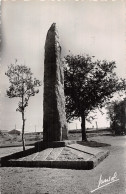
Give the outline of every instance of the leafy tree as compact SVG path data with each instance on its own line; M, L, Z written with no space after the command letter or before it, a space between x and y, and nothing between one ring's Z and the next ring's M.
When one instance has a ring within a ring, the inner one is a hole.
M105 102L113 97L113 93L122 89L124 89L125 81L126 80L119 79L114 71L116 66L114 61L109 62L105 60L102 61L98 60L94 61L94 56L84 55L68 55L65 57L66 65L64 68L64 78L65 82L64 82L66 101L66 112L67 120L70 121L71 119L75 119L81 117L82 139L83 140L87 140L85 126L85 119L88 118L88 114L96 108L103 108L101 107L105 105Z
M37 88L41 85L40 81L38 79L34 78L33 77L33 73L32 75L31 69L24 65L19 65L17 64L17 60L15 60L15 65L13 64L11 64L8 68L7 72L5 74L9 79L10 85L8 90L7 91L7 96L10 98L15 98L15 97L20 99L18 104L18 108L15 110L18 111L22 114L22 137L23 151L25 151L25 141L24 137L25 123L26 119L25 118L25 110L28 105L29 98L32 96L35 96L39 91Z
M126 133L126 129L125 127L126 123L125 118L126 120L126 99L123 99L125 100L119 102L117 101L113 101L108 105L106 109L107 109L107 120L108 118L111 122L111 126L110 126L113 132L114 130L115 134L115 135L119 135L123 133Z

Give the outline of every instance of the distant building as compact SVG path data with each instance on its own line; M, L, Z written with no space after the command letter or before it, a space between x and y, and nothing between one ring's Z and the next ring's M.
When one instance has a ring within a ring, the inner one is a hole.
M0 132L4 133L4 134L9 132L7 131L9 130L0 130Z
M12 135L20 135L22 133L18 130L14 129L8 132L8 133Z

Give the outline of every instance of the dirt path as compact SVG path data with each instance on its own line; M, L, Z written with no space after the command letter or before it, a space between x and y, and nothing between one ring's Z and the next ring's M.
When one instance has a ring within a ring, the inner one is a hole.
M95 140L99 140L101 142L112 144L112 146L103 149L110 149L110 155L94 169L86 171L82 170L75 170L59 169L37 168L0 168L1 182L1 189L2 193L13 194L29 194L27 193L36 194L34 193L43 194L53 194L57 193L62 194L74 194L72 193L81 194L89 194L93 190L98 187L99 178L102 174L102 179L108 179L110 175L112 177L116 173L119 180L108 185L92 193L100 194L101 193L106 194L110 193L111 194L122 194L126 193L126 137L124 136L115 137L107 136L100 137L95 137L91 139Z
M10 154L21 151L23 150L22 146L20 147L10 147L0 148L0 157L3 157ZM26 146L26 149L32 148L34 146Z

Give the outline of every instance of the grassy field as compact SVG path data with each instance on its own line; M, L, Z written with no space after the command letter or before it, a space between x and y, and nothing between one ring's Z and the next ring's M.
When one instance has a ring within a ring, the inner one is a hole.
M2 134L1 136L0 134L0 157L20 151L22 151L22 144L21 135L19 136L13 135L7 135ZM26 134L25 136L26 146L27 144L26 149L30 148L31 145L33 147L35 142L42 140L43 138L42 134L38 134L32 133L34 134ZM100 130L102 131L93 131L89 133L87 133L87 137L90 139L91 137L95 137L99 136L108 135L112 133L105 130ZM68 133L68 139L71 140L80 140L80 142L82 138L81 136L81 132L75 131ZM91 147L98 147L97 143L95 142L91 142ZM101 146L102 148L102 145Z
M22 145L22 136L20 135L12 135L5 133L7 134L2 134L1 132L0 137L0 147L13 146L18 146ZM38 141L42 140L43 138L43 137L42 133L31 133L29 134L25 134L25 141L26 145L31 145ZM98 129L100 130L89 130L88 129L87 134L88 139L89 137L93 137L103 135L108 135L112 133L107 129L100 129L102 130ZM72 130L68 132L68 139L71 140L81 140L81 131L79 130Z
M20 135L12 135L5 133L7 134L0 134L0 147L4 147L8 146L12 147L10 146L18 146L22 145L22 136ZM41 140L42 138L42 134L35 133L31 134L33 133L29 134L25 134L25 141L26 145L31 145L35 143L37 141Z

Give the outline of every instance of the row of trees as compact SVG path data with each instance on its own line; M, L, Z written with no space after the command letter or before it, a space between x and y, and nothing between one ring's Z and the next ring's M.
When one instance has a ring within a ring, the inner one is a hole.
M119 79L116 74L114 70L115 70L116 66L114 61L109 62L105 60L102 61L98 60L94 60L94 56L84 55L67 55L65 58L66 65L64 68L64 87L66 99L66 112L67 120L69 123L72 119L81 118L82 140L87 141L86 133L85 120L90 118L88 118L89 113L96 108L102 108L108 100L110 100L115 92L125 89L125 79ZM34 78L30 68L24 65L18 65L16 59L15 64L11 64L8 68L7 72L4 74L9 77L10 86L7 92L7 97L12 98L18 97L20 99L18 105L17 111L21 112L23 124L22 125L22 134L23 150L25 150L24 134L25 122L25 110L28 105L29 97L34 96L39 92L38 87L41 86L41 82L38 79Z

